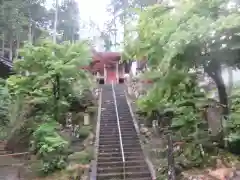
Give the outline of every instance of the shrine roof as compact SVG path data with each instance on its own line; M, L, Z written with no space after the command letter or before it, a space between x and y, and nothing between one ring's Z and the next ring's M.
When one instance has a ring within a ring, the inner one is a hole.
M121 53L117 52L96 52L93 54L94 60L99 60L97 59L102 60L110 60L119 61L121 56Z
M104 64L114 64L119 61L121 60L121 53L119 52L98 52L94 49L92 49L92 61L89 66L90 67L84 67L84 69L88 69L93 71L97 71L105 69L104 68Z

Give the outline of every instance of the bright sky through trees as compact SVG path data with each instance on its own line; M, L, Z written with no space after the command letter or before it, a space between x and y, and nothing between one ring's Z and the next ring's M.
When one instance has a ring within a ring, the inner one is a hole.
M109 16L106 11L106 8L107 6L110 2L110 0L76 0L78 3L81 17L84 21L88 21L90 19L96 23L102 28L104 23L105 22L107 21ZM47 6L51 7L55 2L55 0L47 0L46 3ZM58 1L61 2L61 0Z
M98 25L100 29L102 29L104 25L104 24L109 18L109 14L105 11L109 3L110 5L110 0L75 0L78 2L80 13L80 17L83 21L87 22L90 20L91 20ZM83 36L91 37L96 36L95 31L83 30L81 30ZM234 81L240 81L240 72L238 72L234 71L233 73ZM50 7L51 5L55 3L55 0L47 0L46 5ZM228 80L228 74L227 72L223 72L224 81L227 82ZM230 3L229 6L230 7L234 4Z

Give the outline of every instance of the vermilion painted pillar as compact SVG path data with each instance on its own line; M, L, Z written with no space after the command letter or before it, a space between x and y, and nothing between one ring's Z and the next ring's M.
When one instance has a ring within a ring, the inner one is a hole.
M119 81L119 63L117 61L116 66L116 80L117 82L116 83L120 82Z
M107 77L106 66L104 63L104 83L106 84Z

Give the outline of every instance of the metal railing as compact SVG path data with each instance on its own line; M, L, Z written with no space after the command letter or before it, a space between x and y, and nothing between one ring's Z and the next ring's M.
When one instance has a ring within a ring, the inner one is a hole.
M119 135L120 144L122 157L123 165L123 172L124 180L126 179L126 175L125 170L126 172L125 167L125 157L123 148L122 137L120 126L118 111L116 99L116 96L114 88L113 81L112 82L112 87L114 102L115 108L117 119L117 123L118 127Z

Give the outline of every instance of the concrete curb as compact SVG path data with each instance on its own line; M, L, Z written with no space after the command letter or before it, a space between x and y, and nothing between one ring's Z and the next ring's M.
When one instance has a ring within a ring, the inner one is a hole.
M99 138L100 125L101 115L101 110L102 94L102 87L100 90L98 102L98 108L97 123L96 130L95 143L94 148L95 146L94 159L91 163L91 167L90 180L96 180L97 170L97 156L98 152Z

